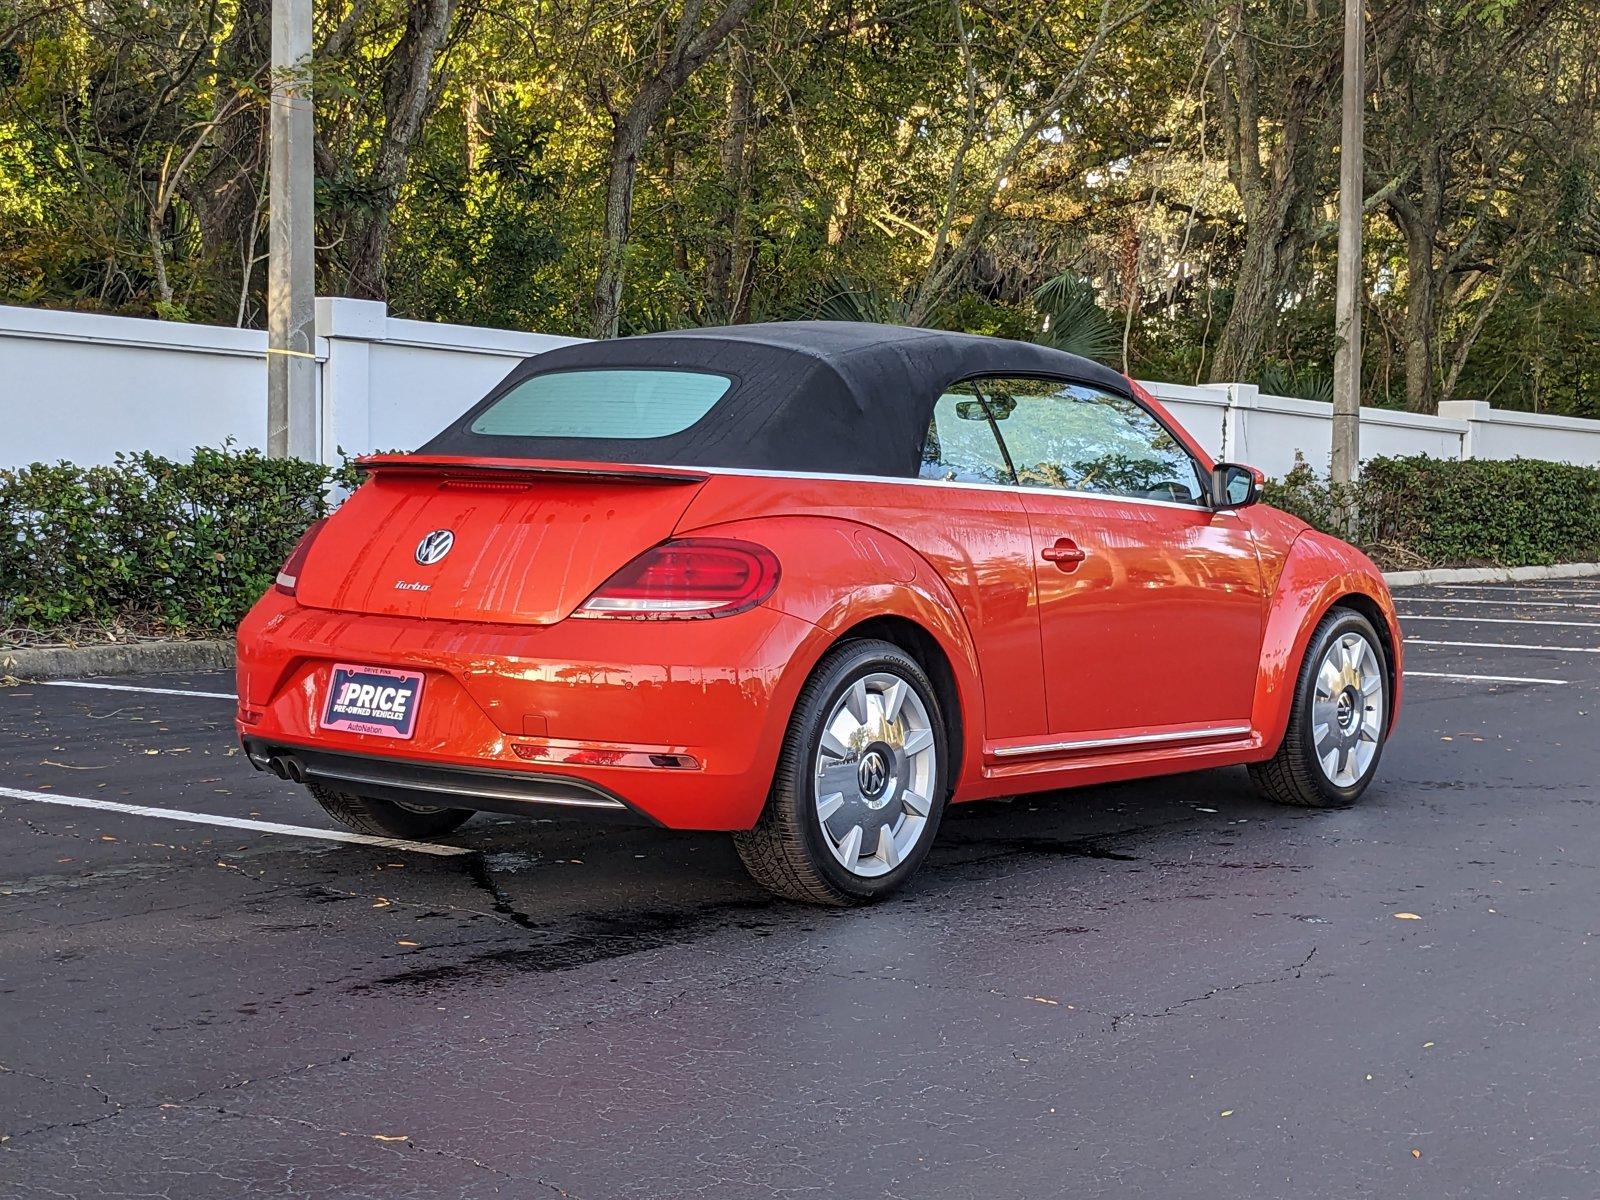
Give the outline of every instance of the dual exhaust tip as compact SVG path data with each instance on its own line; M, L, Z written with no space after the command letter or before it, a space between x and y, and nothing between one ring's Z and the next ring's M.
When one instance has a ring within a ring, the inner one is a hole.
M278 777L299 784L307 782L308 775L302 763L292 755L271 755L266 760L266 768Z

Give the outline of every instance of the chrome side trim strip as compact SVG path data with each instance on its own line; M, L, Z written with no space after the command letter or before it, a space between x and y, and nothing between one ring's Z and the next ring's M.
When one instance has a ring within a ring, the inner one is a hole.
M993 758L1003 758L1061 753L1088 750L1137 746L1246 736L1252 732L1251 725L1243 724L1165 733L1093 739L1070 740L1003 747L989 752Z

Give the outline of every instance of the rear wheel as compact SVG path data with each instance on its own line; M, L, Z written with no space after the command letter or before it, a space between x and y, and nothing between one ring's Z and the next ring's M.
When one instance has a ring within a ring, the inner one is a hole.
M420 840L442 837L456 830L473 815L472 810L409 804L344 792L319 783L308 783L307 787L318 802L332 817L357 832L376 836Z
M1370 621L1354 610L1336 607L1325 616L1312 636L1297 681L1294 703L1284 740L1272 760L1249 766L1252 781L1265 797L1280 803L1313 807L1337 807L1351 804L1364 792L1375 773L1387 734L1388 676L1382 645Z
M898 888L921 864L935 835L945 800L948 754L946 725L933 687L922 667L898 646L877 639L843 643L825 655L802 690L790 722L767 803L754 829L733 834L736 847L747 869L759 883L783 897L802 902L839 906L872 901Z

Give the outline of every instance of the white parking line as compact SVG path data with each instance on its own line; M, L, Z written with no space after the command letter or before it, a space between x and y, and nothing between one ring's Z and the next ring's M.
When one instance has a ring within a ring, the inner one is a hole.
M1408 669L1404 672L1405 679L1418 678L1432 678L1465 681L1565 685L1570 681L1559 679L1520 677L1513 677L1467 674L1448 672L1436 672L1416 671Z
M1416 585L1449 591L1465 590L1472 591L1487 591L1495 593L1556 594L1597 595L1597 589L1591 586L1566 583L1561 586L1549 587L1512 584L1444 584Z
M1453 647L1507 649L1527 651L1539 651L1583 653L1600 653L1600 647L1582 647L1454 641L1417 638L1408 637L1403 640L1408 644Z
M45 686L68 687L130 692L226 699L237 699L236 693L217 692L149 687L82 681L51 680L43 681Z
M199 813L160 807L136 805L104 800L24 790L0 786L0 797L70 807L99 810L199 824L361 845L440 856L457 856L476 853L470 849L449 845L433 844L340 831Z
M1395 599L1406 604L1436 604L1449 605L1470 604L1521 607L1600 609L1600 603L1593 604L1555 601L1546 602L1522 600L1492 600L1479 598L1421 597L1406 595L1399 595Z
M1398 614L1404 621L1430 621L1508 624L1522 626L1539 626L1600 628L1600 622L1511 618L1502 618L1450 615L1437 615L1403 612Z

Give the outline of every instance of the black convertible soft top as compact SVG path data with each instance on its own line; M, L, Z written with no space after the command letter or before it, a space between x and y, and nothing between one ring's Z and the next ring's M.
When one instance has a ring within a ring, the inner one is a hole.
M1089 360L1044 346L984 336L865 323L805 321L704 328L569 345L526 359L472 409L419 449L418 453L736 468L915 478L934 403L952 384L977 375L1050 376L1091 385L1125 396L1132 395L1126 378ZM734 382L702 418L680 432L655 438L521 437L471 432L475 419L503 395L533 375L579 369L650 367L715 372Z

